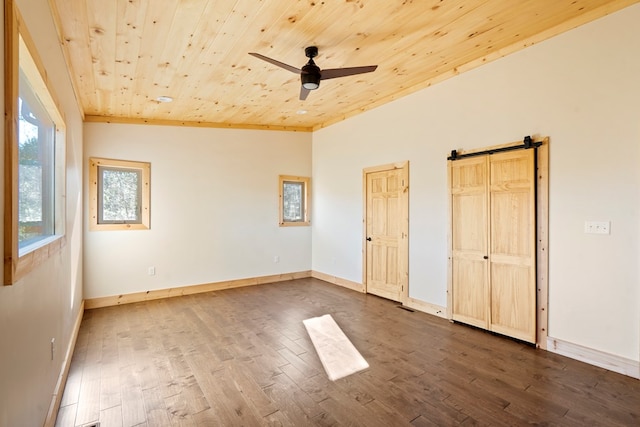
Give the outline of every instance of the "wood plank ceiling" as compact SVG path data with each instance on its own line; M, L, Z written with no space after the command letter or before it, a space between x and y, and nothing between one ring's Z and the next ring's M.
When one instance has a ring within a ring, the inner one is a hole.
M381 0L51 0L77 97L88 121L137 122L309 131L318 129L393 100L633 4L640 0L416 0L397 1ZM303 49L311 44L319 47L319 55L315 60L322 69L378 64L378 69L372 73L324 81L305 101L299 101L300 77L247 54L256 52L300 68L307 62ZM174 98L170 104L157 101L160 95Z

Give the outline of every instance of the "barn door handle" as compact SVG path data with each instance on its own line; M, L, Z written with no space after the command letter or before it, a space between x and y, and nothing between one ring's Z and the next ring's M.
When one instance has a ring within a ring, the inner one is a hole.
M372 238L371 237L367 237L366 240L368 241L372 241Z

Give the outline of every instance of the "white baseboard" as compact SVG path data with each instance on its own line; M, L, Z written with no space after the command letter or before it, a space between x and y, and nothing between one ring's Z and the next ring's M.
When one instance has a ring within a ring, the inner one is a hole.
M407 301L404 305L408 307L428 314L447 319L447 315L446 308L441 306L422 301L411 297L409 297Z
M547 350L552 352L596 366L625 375L640 379L640 362L586 347L551 337L547 337Z

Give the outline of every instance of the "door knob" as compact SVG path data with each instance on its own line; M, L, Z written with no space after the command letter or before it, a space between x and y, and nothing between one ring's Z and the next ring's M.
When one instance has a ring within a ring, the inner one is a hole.
M485 256L482 257L485 259L485 260L489 258L489 257L485 255Z
M372 238L371 237L367 237L366 240L368 241L372 241Z

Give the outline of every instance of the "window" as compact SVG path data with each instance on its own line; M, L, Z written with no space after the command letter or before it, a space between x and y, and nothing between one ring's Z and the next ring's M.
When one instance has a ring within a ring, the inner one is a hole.
M54 94L45 78L44 68L18 11L13 2L7 0L5 12L5 113L7 117L5 131L5 183L4 284L13 284L42 262L56 253L64 244L65 143L65 124Z
M55 216L54 191L55 173L54 169L55 149L55 124L38 98L24 73L20 69L19 84L18 114L18 240L20 249L27 247L32 243L55 234L54 222Z
M90 230L132 230L149 229L150 211L149 203L150 197L150 163L96 158L91 158L89 163L90 193Z
M288 176L282 175L279 178L279 191L280 205L279 209L280 213L279 218L279 222L280 226L302 226L310 224L308 206L310 197L309 178L305 177Z

